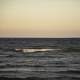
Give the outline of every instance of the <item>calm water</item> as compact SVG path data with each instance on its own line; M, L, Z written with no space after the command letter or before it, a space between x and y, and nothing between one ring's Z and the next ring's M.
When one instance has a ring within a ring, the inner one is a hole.
M62 50L65 48L71 47L80 48L80 38L67 38L59 39L43 38L45 39L38 38L40 39L34 38L36 39L30 38L26 38L28 39L22 38L7 38L5 39L1 38L0 41L0 77L18 77L20 78L35 77L48 78L53 80L75 80L80 79L80 52L74 51L67 52Z

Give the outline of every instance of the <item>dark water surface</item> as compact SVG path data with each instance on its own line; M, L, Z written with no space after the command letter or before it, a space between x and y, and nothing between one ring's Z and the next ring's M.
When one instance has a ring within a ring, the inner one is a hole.
M1 38L0 41L0 77L17 78L25 78L32 77L45 78L49 80L80 80L80 38L54 38L56 39L48 38Z

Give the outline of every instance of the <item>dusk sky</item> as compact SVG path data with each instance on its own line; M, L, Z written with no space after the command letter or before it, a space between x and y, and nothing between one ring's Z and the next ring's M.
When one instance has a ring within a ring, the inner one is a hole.
M0 0L0 37L54 37L52 38L57 37L80 37L80 0Z

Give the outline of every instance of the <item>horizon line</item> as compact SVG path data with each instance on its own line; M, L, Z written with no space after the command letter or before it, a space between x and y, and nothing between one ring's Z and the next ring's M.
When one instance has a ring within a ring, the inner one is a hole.
M20 36L22 37L17 36L13 37L9 36L5 37L7 36L4 37L0 37L1 38L80 38L80 37L24 37Z

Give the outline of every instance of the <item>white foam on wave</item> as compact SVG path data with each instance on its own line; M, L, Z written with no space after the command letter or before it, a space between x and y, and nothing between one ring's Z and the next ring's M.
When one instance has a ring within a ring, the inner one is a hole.
M25 52L23 53L28 52L40 52L51 51L60 50L62 49L50 49L52 48L48 49L48 48L37 49L29 48L31 49L25 48L21 49L16 49L16 51Z
M52 51L54 49L23 49L23 52L37 52L38 51L43 52L48 51Z

